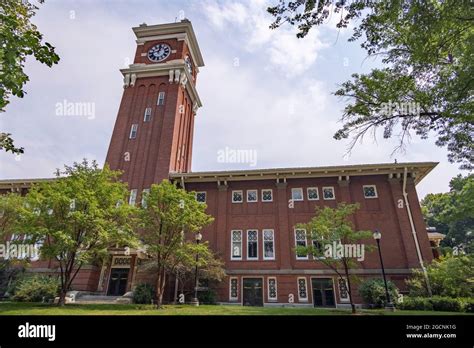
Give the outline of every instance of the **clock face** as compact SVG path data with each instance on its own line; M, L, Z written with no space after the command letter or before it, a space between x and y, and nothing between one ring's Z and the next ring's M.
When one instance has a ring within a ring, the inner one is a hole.
M193 70L192 63L189 56L186 56L185 61L185 63L190 74L192 75Z
M167 58L170 54L171 53L171 49L169 45L165 44L158 44L154 46L148 51L148 59L154 62L158 62L162 61Z

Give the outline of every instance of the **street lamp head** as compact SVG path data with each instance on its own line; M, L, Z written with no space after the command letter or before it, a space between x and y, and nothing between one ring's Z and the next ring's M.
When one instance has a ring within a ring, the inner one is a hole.
M198 242L202 240L202 234L198 232L195 236L196 241L198 241Z
M375 240L379 240L381 239L381 235L380 231L376 229L373 233L373 237Z

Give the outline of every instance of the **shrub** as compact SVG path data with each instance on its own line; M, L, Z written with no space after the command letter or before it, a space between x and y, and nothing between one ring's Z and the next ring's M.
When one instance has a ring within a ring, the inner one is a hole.
M150 304L154 298L155 297L155 293L154 289L150 284L142 283L143 284L138 284L135 288L133 292L133 299L134 303L141 304Z
M59 285L58 279L53 277L41 276L33 275L35 276L29 276L22 279L17 282L14 291L12 298L14 301L29 302L38 302L47 301L55 298L58 293Z
M211 289L207 289L209 290L198 292L198 298L200 303L207 304L216 304L216 299L217 297L215 291Z
M474 266L474 255L461 255L457 256L449 255L435 261L427 267L427 273L431 286L433 295L444 296L455 298L463 297L470 298L474 297ZM424 276L421 270L415 269L411 278L406 281L409 290L410 296L427 296Z
M366 303L375 305L377 307L384 307L386 304L386 298L384 281L380 279L370 279L363 282L359 287L359 292L363 299ZM387 284L390 296L392 303L396 303L399 295L398 290L394 283L388 281Z
M432 298L418 297L404 297L403 302L398 305L399 309L407 310L446 311L455 312L472 311L474 303L474 299L456 298L437 296L433 296Z

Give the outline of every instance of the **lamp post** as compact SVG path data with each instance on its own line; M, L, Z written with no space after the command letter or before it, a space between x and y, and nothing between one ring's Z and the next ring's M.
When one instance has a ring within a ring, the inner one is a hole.
M393 311L395 310L395 308L391 300L386 279L382 256L380 245L381 233L377 230L376 229L373 233L373 238L376 240L377 244L380 261L381 265L384 283L387 303L386 304L385 309Z
M196 256L195 276L195 278L194 297L192 299L190 303L190 304L195 306L199 306L198 293L198 281L199 283L198 274L198 268L199 254L197 251ZM195 236L196 244L199 245L199 244L202 239L202 234L198 232Z

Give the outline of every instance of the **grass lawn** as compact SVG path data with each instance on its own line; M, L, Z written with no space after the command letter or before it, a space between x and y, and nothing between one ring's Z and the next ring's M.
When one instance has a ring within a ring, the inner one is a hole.
M350 310L340 309L295 308L288 307L284 308L278 307L250 307L226 305L204 305L197 307L186 305L167 305L162 309L158 310L149 305L119 304L69 304L61 308L51 304L28 303L0 302L0 315L351 315ZM467 313L423 311L403 311L389 312L382 310L359 310L358 315L465 315Z

